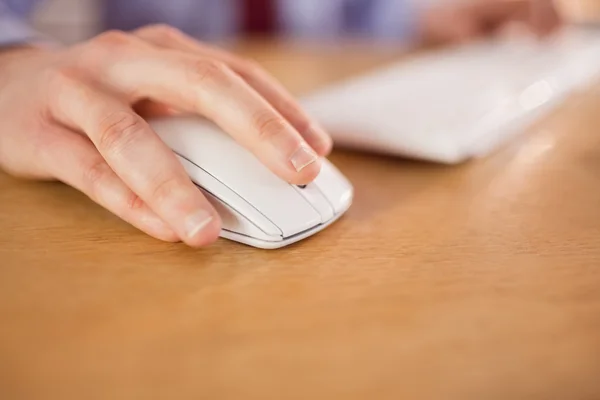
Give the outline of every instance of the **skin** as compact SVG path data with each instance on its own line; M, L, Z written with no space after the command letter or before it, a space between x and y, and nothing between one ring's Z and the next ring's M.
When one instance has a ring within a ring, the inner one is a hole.
M0 52L0 168L17 177L32 179L61 181L81 191L97 203L151 236L164 241L182 241L195 248L209 245L217 239L221 228L220 218L208 201L192 183L174 154L159 138L144 119L149 116L193 113L211 120L250 151L279 177L293 184L308 184L319 174L322 157L329 155L332 145L330 136L307 116L289 93L255 63L199 42L170 27L161 25L145 27L133 32L110 31L71 47L50 50L37 48L15 48ZM432 8L424 15L421 23L424 40L439 42L453 42L466 40L495 32L508 22L518 20L524 22L536 32L546 35L560 24L550 0L468 0Z
M535 34L541 36L545 36L554 32L562 23L553 0L454 0L452 1L442 1L441 4L430 7L422 15L420 26L422 39L427 43L436 44L459 43L503 32L507 27L517 24L522 25Z
M255 64L193 40L175 29L164 26L150 26L131 33L107 32L87 42L60 50L18 49L5 52L0 58L0 167L16 176L34 179L60 180L83 192L96 202L153 237L167 241L183 241L193 247L208 245L216 240L220 231L220 219L213 207L192 183L173 153L150 128L143 116L177 112L194 113L210 119L254 154L279 177L293 184L308 184L319 174L321 158L331 151L332 139L304 113L292 97L273 79Z

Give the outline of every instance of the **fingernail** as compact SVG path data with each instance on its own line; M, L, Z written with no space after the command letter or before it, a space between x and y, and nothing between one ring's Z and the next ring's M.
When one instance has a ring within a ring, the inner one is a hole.
M213 215L209 212L205 210L201 210L187 217L185 223L185 227L188 238L191 238L195 236L205 228L214 219Z
M294 152L290 158L290 160L297 172L301 171L309 165L317 161L318 157L316 153L307 146L303 144Z

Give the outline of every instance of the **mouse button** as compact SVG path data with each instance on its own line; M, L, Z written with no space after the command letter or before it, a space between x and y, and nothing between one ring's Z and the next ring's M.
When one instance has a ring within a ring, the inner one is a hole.
M285 238L312 228L321 223L321 215L299 194L294 189L290 184L278 178L265 180L249 179L246 185L238 185L234 187L236 193L254 206L257 210L280 228Z
M183 166L191 180L197 185L202 188L204 192L208 191L216 196L223 202L227 204L232 209L243 215L267 235L280 237L284 234L276 225L228 187L205 171L190 161L179 155L175 154Z
M326 160L323 161L321 169L321 172L313 182L327 199L333 207L335 213L337 214L347 209L353 198L353 187L349 181L345 178L339 170Z
M273 235L273 229L277 229L284 237L288 237L311 228L321 223L321 215L286 182L277 177L257 160L253 159L244 161L243 156L229 164L225 165L221 164L218 168L212 167L203 162L203 168L196 167L212 178L207 184L199 184L213 193L254 222L258 224L259 219L269 221L271 225L270 230L264 230L269 234ZM209 184L218 185L220 192L215 192L209 188ZM265 225L261 224L261 228Z
M321 223L321 215L291 187L289 183L278 177L264 165L252 154L230 139L220 141L218 140L214 143L227 149L216 146L211 150L212 144L201 146L200 142L193 145L194 157L191 161L199 160L201 168L254 208L261 215L273 223L282 233L284 237L291 236L311 228ZM237 209L233 204L226 201L232 206Z
M240 145L228 135L220 131L212 125L192 118L181 118L173 120L154 120L152 124L153 128L171 149L196 165L236 194L260 214L278 227L285 237L294 235L320 224L321 216L293 189L289 183L278 177L264 165L249 151ZM253 217L223 198L221 192L217 193L210 191L255 222ZM199 185L209 188L202 181Z
M300 187L293 185L294 189L305 199L309 202L312 207L320 214L321 218L321 223L325 223L330 220L334 217L334 210L331 204L328 200L319 189L316 185L312 184Z
M230 150L233 139L228 135L222 132L212 123L197 117L185 116L186 117L163 118L156 118L149 120L150 125L163 142L176 152L183 155L190 160L196 158L204 160L204 158L222 160L223 152Z
M225 203L221 201L213 195L205 190L200 189L218 213L221 219L222 225L222 230L228 231L260 240L271 242L281 241L283 239L281 235L272 236L265 233L250 221Z

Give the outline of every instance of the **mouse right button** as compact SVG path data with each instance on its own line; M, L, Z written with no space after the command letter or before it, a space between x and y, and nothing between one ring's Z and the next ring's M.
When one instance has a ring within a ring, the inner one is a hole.
M314 181L314 183L332 205L336 214L343 212L347 209L352 201L353 195L353 187L349 181L329 162L325 160L322 164L321 171L317 178Z
M311 184L304 186L294 186L295 190L310 203L313 208L318 212L321 217L321 223L326 223L334 217L335 212L329 200L327 199L316 185Z

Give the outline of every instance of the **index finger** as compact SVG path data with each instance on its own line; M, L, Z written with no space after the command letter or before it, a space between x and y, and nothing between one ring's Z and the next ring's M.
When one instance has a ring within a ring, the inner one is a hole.
M275 79L256 63L215 47L210 46L195 40L177 29L162 25L141 28L135 32L135 35L157 46L186 52L206 57L210 57L223 62L239 75L253 88L260 94L284 117L289 121L292 125L307 141L319 155L326 156L332 149L332 140L322 127L307 114L289 92Z
M125 44L120 51L113 49L104 53L106 57L98 57L93 65L88 65L104 83L119 92L129 94L134 100L146 98L165 103L182 110L202 115L211 120L249 150L278 176L292 184L308 184L317 176L320 170L320 159L294 127L261 96L223 63L210 59L184 54L179 51L150 48L135 48Z

